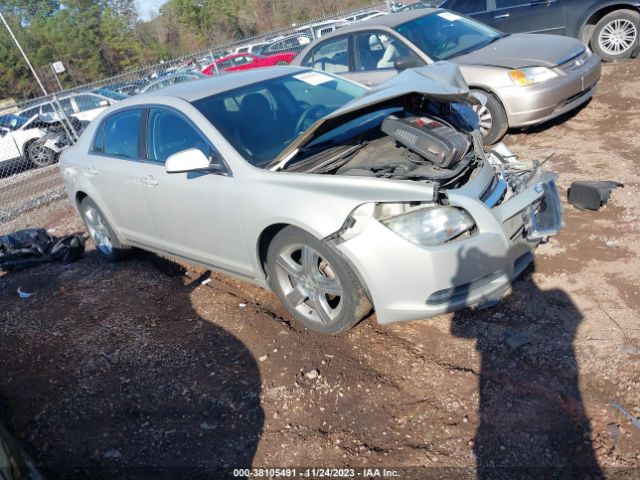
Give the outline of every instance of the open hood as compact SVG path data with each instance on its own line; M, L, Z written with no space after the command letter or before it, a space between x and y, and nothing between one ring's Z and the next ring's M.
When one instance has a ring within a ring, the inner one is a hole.
M475 98L469 93L469 89L457 65L450 62L438 62L428 66L407 70L375 87L363 95L355 99L317 121L290 144L273 162L272 170L280 170L302 148L320 136L346 122L372 111L397 105L402 105L401 101L405 97L412 94L420 94L440 102L476 102Z

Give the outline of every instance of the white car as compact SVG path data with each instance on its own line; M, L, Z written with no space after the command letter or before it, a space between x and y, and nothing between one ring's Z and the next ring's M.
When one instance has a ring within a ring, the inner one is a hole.
M117 102L119 100L94 92L84 92L80 93L74 93L65 95L58 98L59 103L66 115L77 119L85 125L92 121L95 118L106 108ZM48 101L43 103L30 106L17 114L26 118L31 118L36 115L49 121L59 121L59 116L55 110L51 101Z
M0 120L0 172L6 173L17 167L28 164L38 167L50 165L56 161L57 152L37 141L47 134L46 130L33 124L40 123L37 115L30 119L15 115L1 115Z

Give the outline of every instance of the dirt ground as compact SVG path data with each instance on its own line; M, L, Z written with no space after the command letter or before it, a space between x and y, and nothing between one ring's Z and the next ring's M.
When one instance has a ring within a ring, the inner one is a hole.
M208 274L145 254L113 266L100 259L90 243L83 259L71 265L52 264L0 276L0 400L2 418L49 478L219 478L243 467L401 467L400 478L576 478L640 478L640 430L611 405L611 400L640 418L640 178L640 61L605 65L599 91L590 105L554 123L525 132L512 132L505 141L521 158L547 158L547 167L557 172L563 194L574 179L614 180L624 182L624 189L615 190L608 205L598 212L579 211L565 204L566 229L538 252L536 262L513 287L513 293L495 308L379 327L374 314L346 334L329 337L304 330L293 321L271 293L225 276ZM66 202L52 204L46 225L58 235L83 228ZM18 298L17 288L36 293L30 299Z

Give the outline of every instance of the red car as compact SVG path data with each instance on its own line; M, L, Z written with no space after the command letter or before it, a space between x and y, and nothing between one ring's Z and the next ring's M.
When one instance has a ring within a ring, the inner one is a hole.
M216 64L219 71L232 71L245 70L257 68L266 67L277 65L285 65L290 63L297 54L292 52L284 52L264 57L250 53L242 53L234 54L218 59L212 64L203 69L202 72L207 75L214 75L216 72Z

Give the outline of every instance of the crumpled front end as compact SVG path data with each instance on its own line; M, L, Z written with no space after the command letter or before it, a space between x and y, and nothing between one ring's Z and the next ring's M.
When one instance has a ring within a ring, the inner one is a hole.
M511 282L531 263L536 246L547 238L558 233L563 224L560 200L553 174L543 172L536 164L522 164L512 157L492 151L476 168L470 180L461 188L441 191L443 204L463 211L473 219L473 229L454 239L438 245L426 246L412 243L391 229L364 208L355 211L353 225L334 238L334 243L360 275L367 287L381 324L425 318L467 307L492 305L510 291Z

